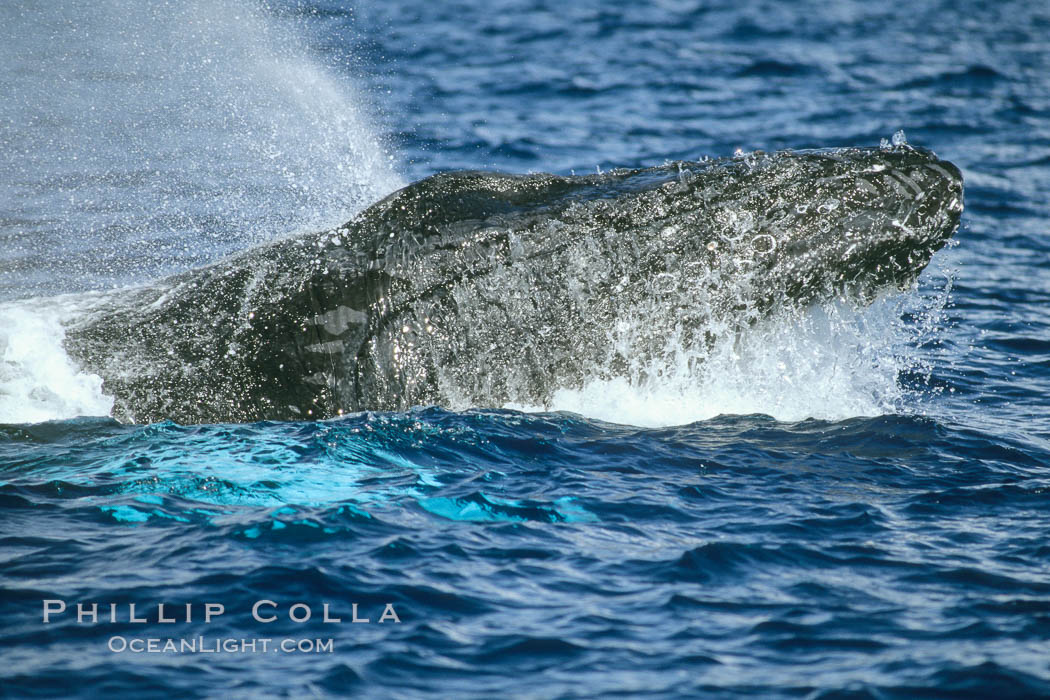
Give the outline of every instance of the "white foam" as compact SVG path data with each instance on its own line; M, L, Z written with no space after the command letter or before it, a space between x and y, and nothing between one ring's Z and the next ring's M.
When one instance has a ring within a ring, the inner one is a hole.
M840 303L787 313L739 333L718 338L709 348L683 347L675 337L669 338L662 356L634 369L629 376L590 379L579 389L558 389L547 406L509 405L505 407L529 411L565 410L606 421L648 427L681 425L725 414L765 414L786 422L811 418L834 420L906 411L910 392L900 385L899 373L920 366L915 341L921 330L902 321L902 310L917 300L898 296L886 296L864 310ZM643 332L646 324L638 321L636 331Z
M26 302L0 306L0 423L31 423L72 418L80 416L108 416L113 408L113 399L102 392L102 379L97 375L82 372L71 360L62 346L63 337L62 318L70 310L56 304L43 304L35 300L32 306Z

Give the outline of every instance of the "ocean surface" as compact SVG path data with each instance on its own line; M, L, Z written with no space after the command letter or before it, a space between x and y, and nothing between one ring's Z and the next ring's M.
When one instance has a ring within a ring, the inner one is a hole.
M0 697L196 697L607 698L611 697L1050 698L1050 8L1045 2L651 2L496 0L354 2L181 0L35 3L14 1L0 11ZM208 425L118 424L99 378L81 371L62 350L62 320L85 294L156 279L280 237L340 224L375 200L420 177L452 169L584 173L765 150L877 145L899 131L963 170L967 205L954 244L938 253L913 290L884 295L869 307L841 304L754 328L703 366L564 388L548 406L435 406L320 421Z

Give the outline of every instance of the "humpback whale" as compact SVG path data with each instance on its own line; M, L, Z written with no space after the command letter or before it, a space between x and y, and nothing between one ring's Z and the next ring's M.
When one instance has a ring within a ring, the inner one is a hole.
M578 386L595 367L610 377L628 370L634 354L661 353L661 339L674 332L680 343L710 343L713 334L738 332L781 309L843 297L860 306L885 287L907 288L958 227L963 201L962 177L957 167L926 150L899 146L763 153L578 176L453 172L434 175L394 192L336 229L292 236L150 284L106 294L67 324L64 344L69 355L84 369L103 377L103 390L115 398L113 417L132 422L175 421L186 423L325 418L360 410L400 410L426 404L502 405L510 401L542 406L556 389ZM625 319L642 319L646 327L629 348L617 340L617 326Z

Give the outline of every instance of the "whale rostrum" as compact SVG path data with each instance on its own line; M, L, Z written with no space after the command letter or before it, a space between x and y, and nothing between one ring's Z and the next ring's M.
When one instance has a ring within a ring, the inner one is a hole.
M556 389L578 387L590 374L626 374L641 355L661 352L662 340L674 333L678 343L706 343L719 333L740 331L784 307L799 307L840 296L862 305L885 287L907 288L956 230L963 207L960 170L928 151L908 147L778 152L580 176L454 172L431 176L387 196L337 229L289 237L148 285L108 293L66 326L65 349L85 370L101 375L118 419L141 423L169 419L184 423L324 418L359 410L400 410L426 404L497 406L510 401L543 406ZM626 345L616 333L625 323L645 325Z

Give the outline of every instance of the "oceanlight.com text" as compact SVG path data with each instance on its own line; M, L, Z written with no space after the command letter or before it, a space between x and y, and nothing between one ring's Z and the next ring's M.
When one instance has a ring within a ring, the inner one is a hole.
M211 653L224 654L279 653L291 654L298 653L332 653L334 649L334 639L286 638L226 638L214 637L158 638L126 637L118 635L108 639L107 647L111 652L120 654L125 653L139 654L144 653L207 654Z

